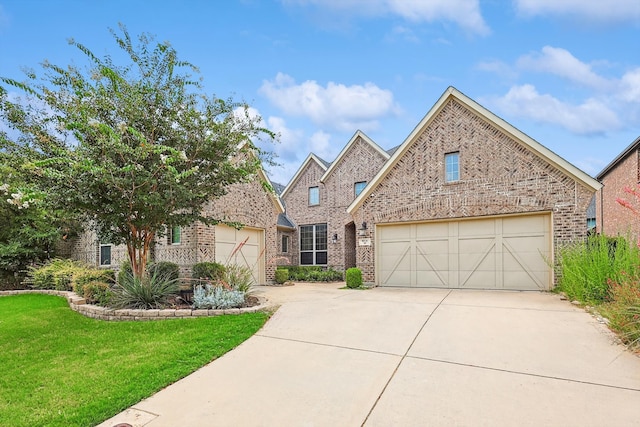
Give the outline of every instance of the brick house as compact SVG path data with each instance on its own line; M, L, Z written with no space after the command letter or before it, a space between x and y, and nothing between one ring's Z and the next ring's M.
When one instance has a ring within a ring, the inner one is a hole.
M640 137L638 137L595 177L603 186L596 194L596 232L610 236L620 235L636 240L640 237L640 223L635 215L628 209L619 204L616 200L620 197L634 204L633 196L624 192L624 187L636 188L640 182Z
M313 154L308 156L281 194L287 215L297 227L297 249L291 258L291 264L327 266L342 271L355 265L355 243L356 227L351 216L347 214L346 209L391 156L361 131L357 131L331 164Z
M261 169L259 178L247 183L229 185L227 194L210 202L204 209L208 215L229 221L242 223L244 227L239 230L222 224L207 226L199 223L188 227L173 227L167 237L156 240L151 258L156 261L168 261L180 265L181 276L190 277L192 265L200 262L213 261L225 264L232 263L246 266L253 270L255 284L264 284L274 281L277 253L277 228L278 216L283 213L284 209L277 194L264 188L262 182L270 183L268 178ZM88 264L118 269L121 263L128 259L125 247L98 241L96 233L88 230L66 243L62 253L68 257L82 261ZM233 251L240 246L240 250Z
M550 265L557 247L567 242L583 239L587 231L587 207L600 183L455 89L450 86L347 210L360 227L357 238L356 264L363 272L364 280L380 286L409 286L424 287L545 290L553 287L554 279Z

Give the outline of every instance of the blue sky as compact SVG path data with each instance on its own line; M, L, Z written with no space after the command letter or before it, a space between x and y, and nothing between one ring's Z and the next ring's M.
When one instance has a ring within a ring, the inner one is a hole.
M636 0L323 0L155 1L0 0L0 76L22 79L22 67L36 68L44 59L59 65L84 64L81 53L66 43L70 37L86 45L100 56L119 52L108 30L123 22L134 36L144 31L171 42L182 58L199 66L207 93L246 101L281 138L272 148L282 165L268 171L273 181L286 184L310 151L331 162L358 128L386 150L401 143L447 88L453 86L589 174L595 175L640 134L640 2Z

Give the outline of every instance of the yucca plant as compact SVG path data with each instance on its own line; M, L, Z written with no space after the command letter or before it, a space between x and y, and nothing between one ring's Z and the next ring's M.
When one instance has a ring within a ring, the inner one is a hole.
M140 278L129 272L119 276L119 281L114 289L112 300L112 305L117 308L124 308L147 309L161 308L167 305L170 299L176 296L179 291L179 281L167 274L158 270L151 275L145 274Z

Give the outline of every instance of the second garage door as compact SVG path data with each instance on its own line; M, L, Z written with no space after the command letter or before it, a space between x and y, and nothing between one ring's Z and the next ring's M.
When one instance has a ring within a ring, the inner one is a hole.
M550 214L498 217L441 222L376 225L376 279L379 286L386 286L529 290L550 290L552 277L551 270L547 262L551 257L551 225Z
M215 258L217 262L226 265L231 264L235 264L247 267L252 270L254 284L265 284L265 278L264 230L259 229L247 228L237 229L220 224L215 227Z

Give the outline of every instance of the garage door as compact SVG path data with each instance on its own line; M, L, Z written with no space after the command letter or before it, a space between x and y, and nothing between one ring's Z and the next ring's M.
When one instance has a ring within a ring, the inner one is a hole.
M542 215L512 216L441 222L377 225L376 230L377 239L376 252L376 279L379 286L430 287L484 289L541 290L550 289L552 274L546 260L551 258L551 229L550 214Z
M265 268L264 231L260 229L255 229L246 227L239 230L223 225L217 225L215 228L215 256L216 262L226 265L229 264L235 264L247 267L252 270L252 274L254 279L254 284L265 284Z

